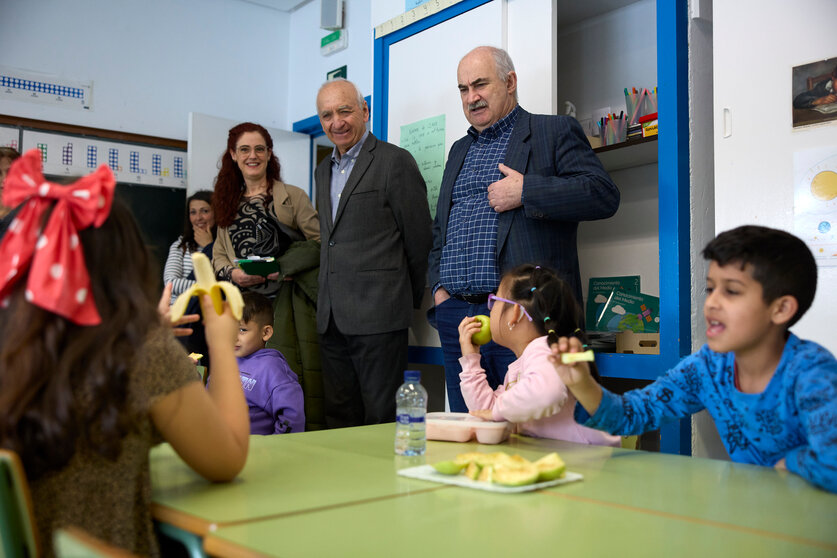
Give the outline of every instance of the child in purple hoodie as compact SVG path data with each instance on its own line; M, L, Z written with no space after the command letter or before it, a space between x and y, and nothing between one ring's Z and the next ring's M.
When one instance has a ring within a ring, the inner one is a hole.
M290 368L285 358L278 350L265 348L266 343L273 334L273 303L260 293L243 293L244 306L235 347L241 382L249 409L251 434L279 434L304 431L305 422L303 392L297 376Z

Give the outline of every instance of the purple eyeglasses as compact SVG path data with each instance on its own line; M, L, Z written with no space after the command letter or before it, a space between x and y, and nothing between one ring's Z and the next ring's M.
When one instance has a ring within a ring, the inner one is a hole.
M521 310L530 322L534 320L532 318L523 306L518 303L514 301L498 297L493 294L489 294L487 301L487 306L490 311L493 307L495 300L500 301L519 306Z

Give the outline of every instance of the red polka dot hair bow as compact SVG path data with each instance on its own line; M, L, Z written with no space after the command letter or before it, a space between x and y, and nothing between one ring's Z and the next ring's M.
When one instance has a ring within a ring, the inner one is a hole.
M12 163L3 185L2 203L9 208L24 204L11 223L0 245L0 300L5 307L8 303L8 297L15 284L29 267L29 273L25 296L30 303L84 326L98 325L102 322L90 292L90 280L77 232L91 226L100 227L109 214L115 187L115 180L109 168L103 165L93 173L68 186L58 185L46 181L41 172L41 151L32 149ZM42 232L40 231L45 213L54 202L54 208Z

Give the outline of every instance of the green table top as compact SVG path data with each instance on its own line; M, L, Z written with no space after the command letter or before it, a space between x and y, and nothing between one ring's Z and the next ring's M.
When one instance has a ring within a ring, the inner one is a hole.
M478 549L488 556L524 550L576 550L590 556L631 549L645 555L740 555L743 550L761 555L837 555L837 496L814 488L800 478L768 468L712 460L513 436L509 441L498 446L429 442L426 458L401 458L393 455L393 423L357 428L252 438L247 465L235 483L214 484L201 480L164 445L152 453L152 484L156 518L206 536L206 548L212 552L241 554L245 549L284 556L349 555L378 555L382 549L398 549L401 555L479 555ZM497 494L396 476L399 468L449 459L466 451L502 451L534 460L549 452L558 451L570 470L584 474L584 481L521 494ZM400 547L401 534L414 528L425 534L414 549Z

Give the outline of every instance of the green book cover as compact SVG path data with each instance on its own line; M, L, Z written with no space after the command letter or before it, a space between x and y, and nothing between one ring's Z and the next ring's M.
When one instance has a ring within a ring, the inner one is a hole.
M586 329L591 330L609 331L606 329L598 329L596 325L598 321L598 317L603 310L612 293L618 291L640 294L640 276L637 275L633 276L597 277L589 278L586 309Z
M651 295L629 293L622 291L613 291L612 295L597 318L596 329L600 331L631 331L635 333L654 333L659 332L659 298Z

